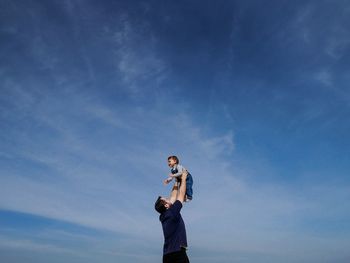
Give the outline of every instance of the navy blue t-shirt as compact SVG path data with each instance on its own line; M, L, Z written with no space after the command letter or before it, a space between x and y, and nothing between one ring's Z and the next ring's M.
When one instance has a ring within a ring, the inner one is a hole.
M181 216L180 211L182 207L182 203L177 200L172 206L160 215L160 220L162 224L163 231L164 237L164 242L163 253L164 255L173 252L180 251L182 247L187 247L187 240L185 226L184 222Z

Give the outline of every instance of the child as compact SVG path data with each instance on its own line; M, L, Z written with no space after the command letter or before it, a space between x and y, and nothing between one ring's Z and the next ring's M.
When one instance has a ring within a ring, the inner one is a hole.
M171 174L169 174L169 177L165 180L164 181L164 185L169 183L174 179L172 178L176 178L176 180L179 184L181 181L181 176L184 170L186 170L183 166L179 164L179 159L175 156L169 156L168 159L168 166L171 167ZM191 175L188 171L188 174L186 180L186 201L188 201L192 200L193 194L192 185L193 187L193 180Z

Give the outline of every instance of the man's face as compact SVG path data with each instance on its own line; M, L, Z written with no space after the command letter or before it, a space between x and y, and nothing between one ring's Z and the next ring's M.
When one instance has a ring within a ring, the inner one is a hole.
M164 207L165 205L166 209L170 208L170 207L172 204L169 199L162 197L161 200L165 201Z

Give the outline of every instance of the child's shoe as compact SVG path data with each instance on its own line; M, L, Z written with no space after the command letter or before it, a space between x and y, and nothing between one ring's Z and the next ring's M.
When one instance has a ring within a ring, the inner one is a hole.
M185 198L185 202L190 202L192 200L192 196L187 196L186 194Z

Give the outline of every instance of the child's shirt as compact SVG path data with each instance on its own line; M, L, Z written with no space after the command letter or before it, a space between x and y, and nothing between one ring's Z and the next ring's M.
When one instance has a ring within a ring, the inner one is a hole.
M173 177L169 177L168 180L169 181L171 181L174 177L176 178L180 178L182 174L186 169L181 165L179 164L175 164L177 165L173 165L175 166L171 168L171 172L173 175Z

